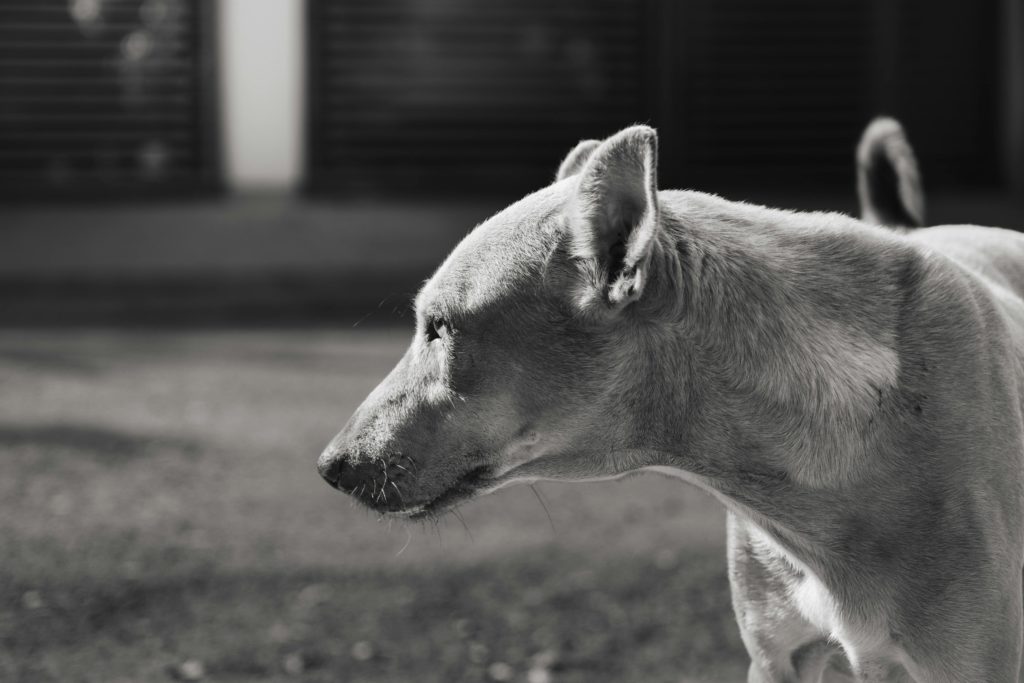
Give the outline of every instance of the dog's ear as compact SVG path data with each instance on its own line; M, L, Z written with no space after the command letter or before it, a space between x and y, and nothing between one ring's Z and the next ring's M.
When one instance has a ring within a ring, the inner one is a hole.
M637 125L623 130L601 143L588 160L579 175L572 213L573 254L583 260L593 290L587 298L600 297L607 304L618 309L640 298L648 274L649 258L658 227L657 180L657 133L648 126Z
M580 171L595 151L600 145L602 141L591 139L580 141L566 156L561 163L556 174L556 182L581 172Z

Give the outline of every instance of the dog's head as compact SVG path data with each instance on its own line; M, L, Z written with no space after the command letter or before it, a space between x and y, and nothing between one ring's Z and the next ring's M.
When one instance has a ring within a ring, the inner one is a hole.
M657 286L672 276L663 272L667 260L658 256L659 216L656 181L657 138L653 129L636 125L604 141L582 141L562 163L555 183L517 202L471 231L416 296L416 333L404 357L359 408L319 458L318 470L329 483L378 511L414 516L429 514L514 481L544 479L590 479L616 476L646 464L638 455L637 436L649 420L645 373L651 362L651 326L658 315Z

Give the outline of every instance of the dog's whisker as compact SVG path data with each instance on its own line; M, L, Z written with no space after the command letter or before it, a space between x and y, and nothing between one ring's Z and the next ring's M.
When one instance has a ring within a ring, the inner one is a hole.
M475 543L475 539L458 507L452 507L451 510L452 515L460 522L471 542Z
M529 484L529 487L545 512L551 528L552 532L558 535L548 506L544 498L534 484Z
M402 555L411 542L412 534L407 525L405 529L407 536L406 541L400 550L396 553L395 557L398 557Z
M394 489L397 495L398 495L399 503L404 506L404 498L400 490L397 486L393 480L389 482Z

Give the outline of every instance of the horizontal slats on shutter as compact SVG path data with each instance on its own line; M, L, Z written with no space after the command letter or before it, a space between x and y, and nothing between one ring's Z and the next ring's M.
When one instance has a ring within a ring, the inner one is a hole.
M852 145L858 130L866 121L864 96L867 82L864 42L867 35L865 4L862 0L777 0L759 3L748 0L694 0L687 4L682 57L686 74L684 130L686 157L685 176L703 184L785 184L845 180L852 174Z
M483 193L510 195L536 187L549 177L554 160L578 138L602 136L638 120L658 125L662 135L662 179L666 186L684 185L724 191L731 187L776 186L794 188L851 186L853 147L869 118L884 112L904 119L930 184L998 184L996 0L921 0L600 0L310 0L310 177L313 188L343 194L459 196Z
M605 136L644 117L646 92L644 86L646 3L633 0L429 0L310 0L310 185L315 190L345 194L464 196L471 194L510 195L537 187L550 179L562 155L580 138Z
M684 182L707 189L725 186L782 186L795 190L818 186L848 186L853 180L853 147L869 118L881 114L895 115L905 122L929 185L992 185L998 182L996 79L998 73L995 0L828 0L689 0L681 4L673 48L679 80L674 95L680 137L678 171Z
M1001 176L998 149L998 81L1000 74L999 8L996 0L976 0L966 3L955 0L890 0L884 11L874 18L892 23L893 84L881 94L886 110L902 118L918 152L926 181L931 185L990 186L998 184Z
M212 11L200 0L0 0L0 197L65 196L94 197L174 194L212 188L219 182L212 110Z

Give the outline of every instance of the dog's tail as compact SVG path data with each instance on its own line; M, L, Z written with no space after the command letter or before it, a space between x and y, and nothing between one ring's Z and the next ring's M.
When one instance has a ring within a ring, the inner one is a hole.
M897 120L887 117L878 117L869 124L862 136L857 149L857 186L862 220L886 226L910 228L924 226L924 198L920 173L915 155L902 127Z

